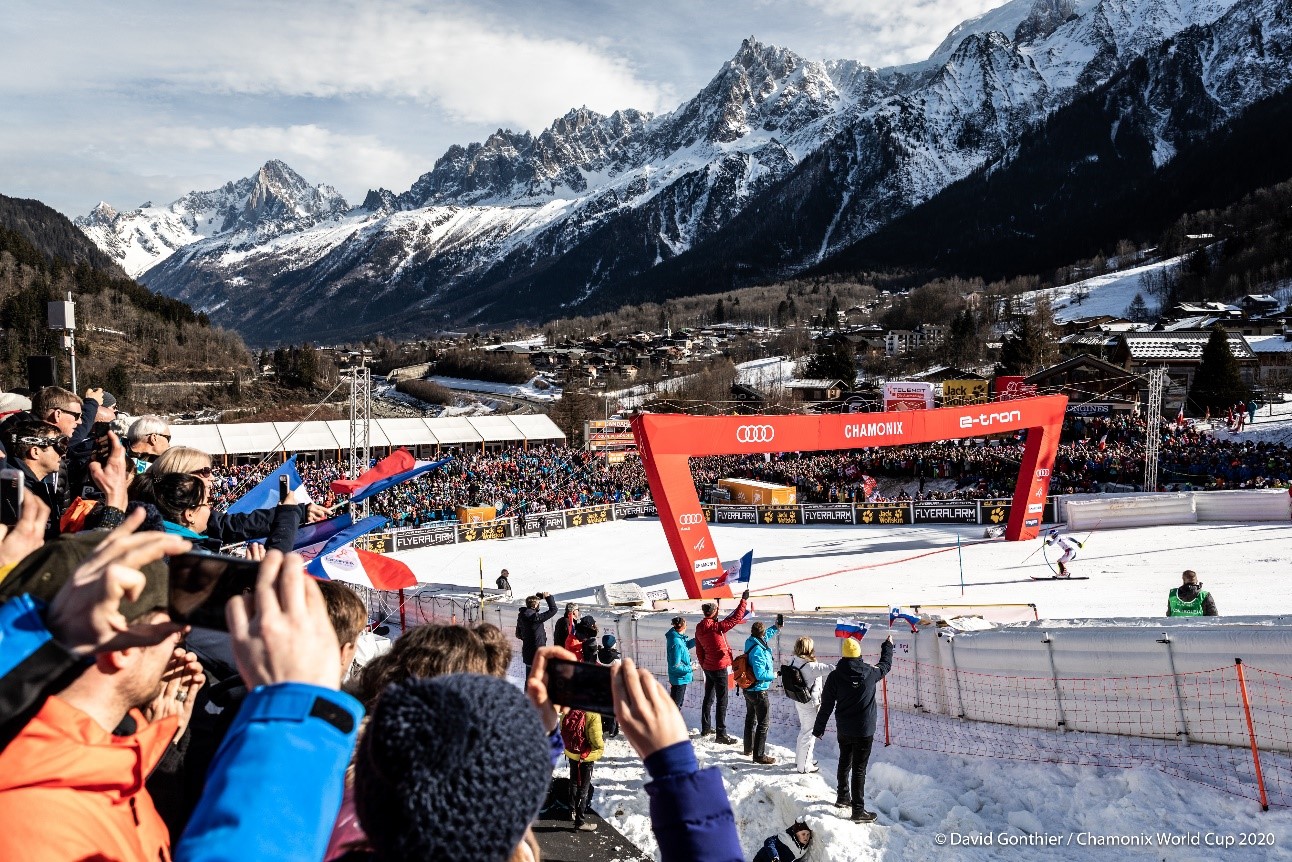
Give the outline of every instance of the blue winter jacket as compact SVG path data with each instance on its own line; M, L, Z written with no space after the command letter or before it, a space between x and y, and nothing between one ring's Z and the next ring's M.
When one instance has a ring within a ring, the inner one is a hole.
M760 639L750 636L745 643L745 652L748 657L750 669L757 681L749 687L745 691L766 691L777 677L776 669L774 665L774 657L770 649L771 639L775 637L778 631L777 627L773 625L767 628L761 640L767 643L767 647L760 643Z
M692 681L693 674L690 650L695 647L695 639L688 637L671 628L666 634L668 676L671 685L686 685Z
M201 799L173 854L176 862L245 859L316 860L324 857L342 798L346 768L350 760L363 712L361 704L346 693L301 683L285 683L255 688L244 701L211 766Z
M658 843L660 862L742 862L744 858L732 811L719 769L713 767L700 770L689 739L660 750L646 758L644 764L651 781L644 786L649 796L652 830Z

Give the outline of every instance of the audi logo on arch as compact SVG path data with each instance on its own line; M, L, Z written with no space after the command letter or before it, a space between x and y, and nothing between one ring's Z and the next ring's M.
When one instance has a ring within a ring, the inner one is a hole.
M680 526L689 526L703 524L703 515L699 513L692 513L690 514L683 514L678 517L678 522Z
M770 425L744 425L738 427L736 431L736 441L742 443L764 443L771 442L775 436L775 428Z

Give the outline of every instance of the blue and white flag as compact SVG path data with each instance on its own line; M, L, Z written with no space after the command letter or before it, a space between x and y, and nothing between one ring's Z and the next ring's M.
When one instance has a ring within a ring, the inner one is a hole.
M296 468L296 456L294 455L226 509L228 514L242 514L279 505L279 476L287 476L291 503L304 504L313 502Z

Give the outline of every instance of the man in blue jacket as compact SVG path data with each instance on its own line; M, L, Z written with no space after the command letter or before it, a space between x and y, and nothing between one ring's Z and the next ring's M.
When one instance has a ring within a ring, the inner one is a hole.
M753 755L753 762L764 765L774 765L777 761L765 753L770 704L768 691L771 683L777 677L774 658L768 641L775 636L783 622L783 615L777 615L777 625L767 628L760 620L751 625L751 634L745 644L745 651L755 682L745 689L746 709L744 732L744 755Z
M670 696L680 710L683 705L687 688L693 677L693 669L690 651L695 647L695 639L686 637L685 633L687 625L684 617L676 616L671 621L672 627L666 634L666 655L670 688Z
M835 712L839 744L838 779L836 807L843 808L851 806L853 822L874 822L876 815L866 810L864 804L865 774L876 728L877 710L875 691L876 685L891 669L893 653L893 640L890 634L882 645L880 659L874 667L861 660L860 640L849 637L843 640L841 661L825 680L821 705L814 729L814 737L822 739L830 714Z

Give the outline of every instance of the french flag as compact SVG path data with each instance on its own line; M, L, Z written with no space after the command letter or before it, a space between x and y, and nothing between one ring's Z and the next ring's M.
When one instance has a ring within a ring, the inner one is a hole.
M383 555L364 551L347 545L325 555L319 556L307 564L306 572L321 579L338 580L379 590L389 591L415 587L417 583L416 577L406 564Z
M290 494L289 501L299 504L307 504L313 502L296 468L296 456L294 455L226 509L228 514L243 514L280 505L279 477L287 476Z
M399 449L353 479L334 480L329 487L335 493L349 495L349 502L356 503L446 464L450 461L450 456L434 462L419 462L405 449Z
M308 560L312 560L330 553L352 542L365 534L384 527L389 523L387 518L380 516L371 516L354 523L342 523L350 521L350 516L346 515L301 528L294 550ZM308 532L310 527L322 527L329 524L326 529L319 530L312 534Z
M736 564L723 568L723 574L714 581L713 586L725 586L735 583L748 585L751 580L753 551L749 550Z
M835 634L835 638L854 638L858 640L863 639L868 630L869 626L865 622L849 619L838 619L836 623Z

